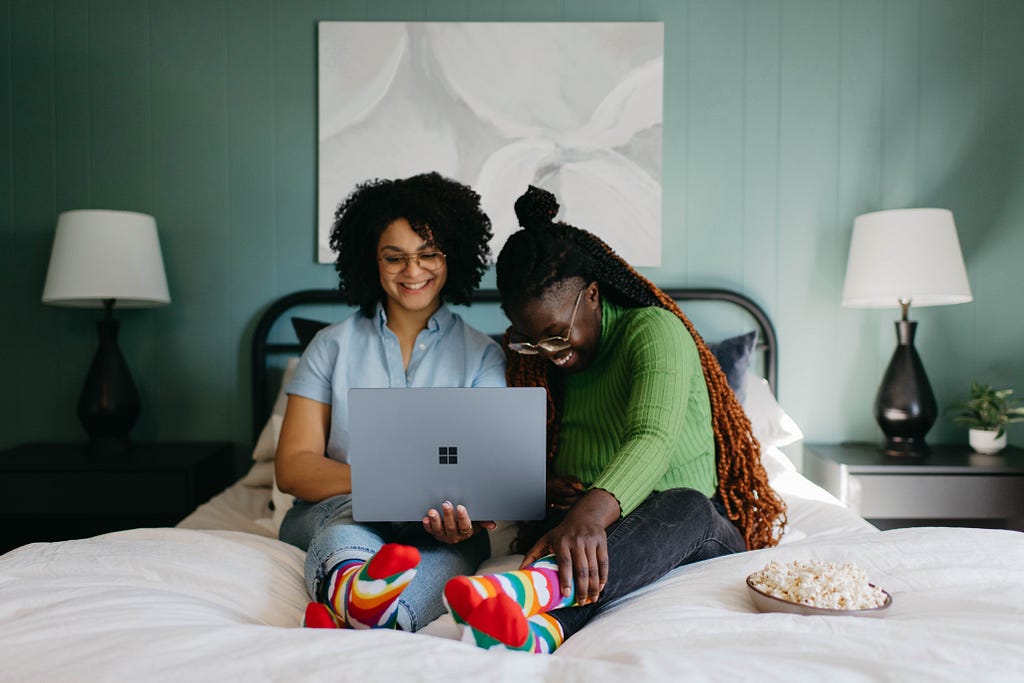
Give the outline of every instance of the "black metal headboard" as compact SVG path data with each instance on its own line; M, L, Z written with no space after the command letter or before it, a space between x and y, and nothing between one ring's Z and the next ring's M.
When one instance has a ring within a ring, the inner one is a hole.
M309 289L286 295L274 301L260 317L253 334L251 359L252 369L252 427L255 440L267 417L270 407L269 403L268 370L270 358L276 355L296 355L302 350L298 342L282 343L269 342L269 336L276 322L290 309L310 304L345 304L337 289ZM736 305L748 313L758 324L758 351L762 353L764 373L774 393L778 392L777 339L774 327L764 310L749 297L734 291L722 289L665 288L664 292L677 301L722 301ZM473 303L499 303L500 299L497 290L485 289L474 293Z

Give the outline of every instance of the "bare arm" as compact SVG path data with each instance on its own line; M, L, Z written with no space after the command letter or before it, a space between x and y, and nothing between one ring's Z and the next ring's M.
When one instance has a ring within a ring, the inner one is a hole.
M289 394L287 406L280 433L275 463L276 483L281 490L309 502L318 502L332 496L351 492L351 470L349 465L325 457L327 438L330 429L331 405Z

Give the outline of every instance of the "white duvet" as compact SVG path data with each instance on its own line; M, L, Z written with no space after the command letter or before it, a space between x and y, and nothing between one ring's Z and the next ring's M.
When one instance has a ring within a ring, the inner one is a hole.
M246 532L186 529L138 529L83 540L27 546L0 557L0 681L134 681L473 680L544 681L729 680L1024 680L1024 534L1008 531L925 527L881 532L839 507L825 494L794 472L782 472L773 481L790 503L791 539L777 548L721 558L685 567L612 606L550 656L483 651L453 639L455 625L444 617L417 634L381 631L322 631L297 628L307 599L302 578L303 552L270 538ZM893 605L884 618L818 617L758 613L747 595L744 578L773 558L850 561L865 569L872 581L893 594Z

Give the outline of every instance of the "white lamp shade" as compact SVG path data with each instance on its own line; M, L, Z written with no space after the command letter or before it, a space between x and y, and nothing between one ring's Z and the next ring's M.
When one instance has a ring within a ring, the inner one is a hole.
M135 212L103 210L77 210L60 213L58 220L42 301L51 304L84 307L102 307L104 299L114 299L116 307L148 307L168 304L170 299L155 220L152 216Z
M910 300L914 306L928 306L963 303L973 300L952 214L948 209L918 208L881 211L860 215L855 220L848 259L842 304L849 307L872 308L898 308L900 299Z

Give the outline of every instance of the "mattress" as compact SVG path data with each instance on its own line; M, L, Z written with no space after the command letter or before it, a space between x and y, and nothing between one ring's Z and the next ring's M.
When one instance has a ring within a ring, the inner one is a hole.
M700 680L860 681L865 680L1020 680L1024 658L1024 533L994 530L925 528L878 531L782 462L772 469L772 482L789 504L790 531L778 547L718 558L680 568L658 581L612 604L551 656L483 650L459 641L454 623L445 616L416 634L389 631L314 630L297 627L307 598L303 578L304 553L273 538L265 523L268 489L237 483L173 529L135 529L87 539L25 546L0 558L0 682L53 681L395 680L583 681ZM884 618L824 617L756 612L743 579L772 560L811 559L854 562L893 595L894 603ZM514 566L516 556L490 559L490 567Z

